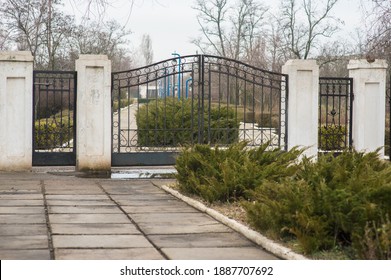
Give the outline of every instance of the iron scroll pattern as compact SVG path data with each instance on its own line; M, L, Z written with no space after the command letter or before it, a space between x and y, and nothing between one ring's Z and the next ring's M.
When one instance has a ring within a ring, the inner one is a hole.
M258 146L267 142L272 147L286 149L287 135L287 120L288 76L263 70L238 61L221 57L205 55L190 55L166 60L144 67L126 71L112 73L112 104L113 154L140 152L170 152L177 151L183 146L199 143L221 146L240 141L247 141L248 146Z
M352 146L352 127L353 105L353 78L347 78L321 77L319 80L319 117L318 142L319 152L335 152L337 153L349 148Z

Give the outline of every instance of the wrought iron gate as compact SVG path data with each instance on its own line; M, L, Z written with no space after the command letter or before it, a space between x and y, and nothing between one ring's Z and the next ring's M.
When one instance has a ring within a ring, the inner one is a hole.
M184 146L199 143L209 144L213 146L223 146L240 141L247 141L249 146L257 146L266 142L273 147L286 147L287 116L285 107L288 96L288 76L279 73L275 73L256 68L238 61L220 57L204 55L193 55L170 59L144 67L126 71L112 73L112 101L113 115L112 162L113 166L128 165L162 165L175 163L175 154Z
M37 166L48 165L75 165L76 161L76 154L75 143L76 131L75 127L76 121L76 100L77 76L76 72L66 71L34 71L33 76L33 165Z
M318 142L319 152L339 152L352 146L352 125L353 103L353 78L319 78L319 144Z

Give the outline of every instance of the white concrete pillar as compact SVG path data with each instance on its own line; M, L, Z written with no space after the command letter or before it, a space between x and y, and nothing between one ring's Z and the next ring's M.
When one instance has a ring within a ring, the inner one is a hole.
M357 151L368 152L374 151L378 148L381 148L379 155L382 159L384 156L385 116L385 101L386 79L386 74L387 64L385 60L375 60L372 64L366 60L362 59L360 60L351 60L348 65L349 75L353 80L353 91L354 95L353 108L353 119L352 130L353 146Z
M32 93L33 61L33 57L30 52L1 52L0 55L0 171L28 171L32 169L32 101L33 97Z
M77 86L77 115L76 119L77 123L76 146L76 169L79 171L98 172L111 170L111 61L104 55L81 55L76 62L76 69L78 77Z
M288 99L288 149L298 146L302 148L306 148L304 155L316 158L318 153L318 111L319 79L319 68L315 60L289 60L282 68L282 72L289 75L289 80L288 87L289 92Z

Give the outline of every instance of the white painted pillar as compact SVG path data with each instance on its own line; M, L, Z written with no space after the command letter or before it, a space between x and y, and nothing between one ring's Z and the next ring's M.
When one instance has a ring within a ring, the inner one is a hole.
M282 72L289 75L289 80L288 87L289 92L288 99L288 149L298 146L302 148L306 148L304 155L311 157L317 158L318 150L318 111L319 79L319 68L315 60L289 60L282 68Z
M32 102L33 97L32 93L33 61L33 57L30 52L1 52L0 55L0 171L30 171L32 168Z
M375 60L372 64L366 60L362 59L360 60L351 60L348 65L349 75L353 80L353 91L354 95L353 108L353 120L352 128L353 146L357 151L366 152L374 151L378 148L381 148L379 155L382 159L384 156L385 116L385 101L386 79L386 74L387 64L385 60Z
M76 119L77 123L76 146L76 168L78 171L97 172L109 172L111 169L111 61L104 55L81 55L76 62L76 69L78 77L77 86L77 115Z

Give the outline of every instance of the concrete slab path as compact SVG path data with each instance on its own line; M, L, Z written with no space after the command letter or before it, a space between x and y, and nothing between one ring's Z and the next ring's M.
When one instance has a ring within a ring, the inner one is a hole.
M30 173L0 173L0 259L24 259L28 260L63 259L79 260L84 259L122 260L129 259L154 260L161 259L278 259L233 230L160 189L149 180L128 180L89 178L77 178L72 172L61 174L51 174L44 172L32 172ZM154 179L154 183L166 184L166 181Z

